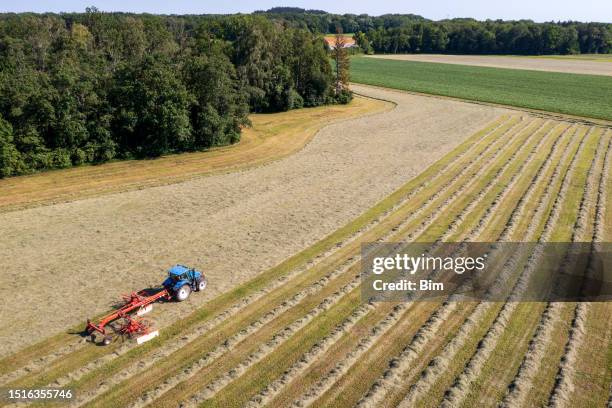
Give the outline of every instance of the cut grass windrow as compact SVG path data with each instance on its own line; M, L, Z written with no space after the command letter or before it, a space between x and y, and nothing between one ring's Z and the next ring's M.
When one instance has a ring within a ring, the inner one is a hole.
M309 367L309 364L313 363L315 358L321 355L329 349L338 338L338 331L334 335L324 339L319 342L296 363L292 367L285 371L283 375L265 388L249 402L249 406L261 406L271 401L277 393L281 391L282 387L294 379ZM436 311L428 321L427 324L433 326L444 322L452 308L444 309L445 316L441 316L441 310ZM391 313L390 318L398 316L399 307L395 307ZM533 147L532 152L539 148L544 138L542 138L535 147ZM414 338L425 338L417 333ZM377 304L377 309L386 309L389 307L381 307ZM490 207L491 211L487 211L487 215L494 211ZM486 223L482 222L478 225L481 227ZM422 340L421 344L426 344Z
M495 364L503 361L508 373L497 373L496 383L505 383L503 376L514 371L512 361L517 359L512 356L519 355L516 350L507 350L502 346L520 347L522 343L527 341L527 336L535 329L537 310L541 309L537 303L519 303L514 299L509 299L511 303L506 303L493 324L481 342L477 351L472 357L464 369L463 373L455 379L455 383L446 393L444 405L449 406L459 406L467 400L467 404L480 400L490 402L487 395L483 395L485 385L482 383L487 381L487 373L496 368ZM577 152L573 155L570 165L571 171L566 172L562 186L555 200L552 211L540 240L549 241L561 227L558 223L565 209L572 206L566 203L575 173L579 171L578 179L581 174L580 162L576 162L579 156L590 153L585 147L585 141L589 138L588 134L582 138ZM532 270L538 261L532 260L529 265ZM573 263L567 258L564 263L565 267ZM525 289L529 281L525 280L522 285ZM541 276L536 276L541 285ZM536 247L537 256L541 253ZM528 276L532 275L533 271L529 272Z
M468 358L468 350L476 349L476 339L485 335L486 329L493 320L501 306L496 304L480 303L472 314L468 316L459 331L445 347L443 351L429 363L426 369L422 372L419 380L411 386L400 405L404 407L418 405L436 405L444 390L444 384L451 380L453 373L460 362ZM562 159L569 155L571 138L567 137L563 139L558 138L535 174L531 179L525 192L513 210L506 225L503 236L507 239L511 239L515 234L527 239L537 239L537 226L542 223L538 221L539 215L543 212L552 196L551 191L556 179L560 177L559 169L562 163ZM509 267L516 268L524 266L523 260L517 257ZM521 219L529 220L529 224L516 222ZM534 200L539 196L541 197L538 201ZM562 139L563 143L559 144Z
M541 367L547 362L558 365L558 358L549 356L555 342L561 341L561 337L558 332L560 329L559 325L565 321L564 317L569 313L568 305L556 302L552 302L547 305L516 376L510 384L508 393L503 402L504 406L512 406L519 401L533 400L528 395L533 389L535 381L542 382L551 381L550 379L546 380L538 374ZM567 228L565 222L572 221L566 217L566 221L560 225L564 226L562 235L556 234L555 240L568 240L570 233L576 239L571 229ZM573 196L568 199L571 204L566 206L574 211L577 203L583 201L575 200ZM587 174L586 167L591 161L581 161L582 171L578 176ZM545 393L544 389L550 389L551 385L538 384L538 392ZM586 180L579 181L572 188L578 192L580 187L584 186ZM576 224L571 222L570 226ZM566 332L563 336L567 336Z
M550 352L554 333L558 331L557 326L563 323L563 317L567 314L568 304L556 302L548 302L525 353L517 373L510 383L509 391L501 403L505 406L512 406L519 405L528 400L533 400L528 396L535 380L545 381L539 372L545 358ZM550 241L556 241L567 242L571 239L577 239L573 231L579 219L578 203L584 203L587 168L591 162L591 158L595 155L595 144L591 144L586 151L587 156L585 160L579 161L575 171L577 180L573 180L572 184L567 183L563 186L565 190L558 195L564 197L564 210L559 216L565 220L558 225L555 232L550 235ZM573 161L577 160L578 154L575 154ZM566 223L570 223L569 228Z
M515 349L521 345L523 338L526 343L528 336L536 322L534 310L538 310L540 305L532 302L518 302L520 294L524 292L531 283L531 278L537 270L537 259L533 259L529 264L526 273L521 276L515 288L485 336L480 342L477 350L466 365L463 372L456 378L452 387L447 391L442 406L449 407L464 405L469 406L478 401L487 404L494 403L484 395L483 382L493 380L488 374L502 361L509 372L513 372L511 363L512 353L506 350L501 346L511 347ZM552 230L558 226L557 222L561 214L561 206L564 206L569 192L571 179L579 167L576 163L585 145L586 136L582 140L577 153L572 157L571 171L567 173L562 188L557 196L547 228L540 239L547 241L552 234ZM494 378L497 383L504 382L503 373L496 373L503 376ZM575 264L567 259L565 263L565 268ZM537 277L538 285L542 286L541 273Z
M367 406L377 406L380 402L382 398L391 393L397 388L405 385L406 381L401 379L407 376L409 371L414 371L415 365L412 364L415 359L422 358L423 351L416 352L417 350L410 344L399 357L392 360L392 365L374 385L366 397L362 400L360 405ZM514 207L513 212L507 217L511 221L517 208L508 202L508 198L515 189L515 184L519 179L519 173L523 178L527 177L535 171L536 167L532 165L530 171L523 170L537 150L542 154L542 142L545 140L541 139L533 148L529 156L520 165L518 169L514 169L513 175L508 188L501 194L497 196L496 203L493 207L489 207L489 211L499 215L499 207L502 203L505 208ZM483 224L488 223L486 218L481 218L481 222L478 229L473 232L482 240L487 241L491 239L496 240L494 236L486 236L482 230ZM511 232L511 226L516 225L508 221L502 231L501 235L497 235L497 241L505 241ZM567 128L562 128L552 133L548 145L544 150L550 149L550 147L558 142L560 133ZM497 281L508 279L508 273L512 268L505 264L503 275L498 276ZM491 254L489 259L496 255ZM495 284L499 286L500 282ZM524 196L519 199L523 200Z
M507 127L511 127L514 126L514 123L512 123L507 125L506 124L506 129L500 129L499 132L502 132L507 130ZM458 166L465 165L465 163L458 163ZM252 308L255 310L259 310L259 308ZM504 126L505 125L501 125L500 128L503 128ZM390 226L384 226L387 228ZM133 395L133 393L130 394ZM486 144L485 146L487 146ZM516 119L515 120L516 122Z
M510 117L506 115L501 117L481 131L476 133L421 174L403 186L358 218L305 250L230 292L220 296L186 319L184 326L191 326L194 321L201 321L210 318L212 314L242 302L247 295L255 296L269 285L285 278L289 272L311 264L318 259L325 259L325 252L332 251L351 237L359 234L391 213L405 201L411 198L428 185L444 177L445 171L459 169L466 164L461 161L478 151L478 145L489 139L500 136L499 132L505 131L517 121L518 117ZM91 353L91 347L87 347L83 357L75 356L74 348L83 348L83 342L74 338L73 332L79 332L83 327L76 327L65 333L61 333L33 346L27 348L11 356L0 360L0 384L6 384L27 374L31 375L36 374L38 367L52 368L59 364L52 364L57 360L76 360L72 367L84 367L82 363L107 354L111 355L117 352L120 347L114 346L106 349L96 348L97 353ZM58 368L60 372L70 372L70 363ZM166 331L176 332L174 325ZM476 143L476 150L469 149ZM25 381L31 385L34 381Z
M248 344L248 350L237 350L217 365L198 371L195 378L184 380L176 385L171 381L171 391L163 394L161 398L155 400L148 406L155 407L164 407L177 401L183 406L195 406L199 403L215 396L218 392L237 378L241 376L254 365L258 363L277 350L277 348L294 338L303 339L304 329L317 317L321 320L326 320L335 315L340 320L344 314L336 312L340 309L353 315L358 309L359 290L360 276L356 275L350 283L325 299L317 306L301 317L282 328L261 345L256 344ZM181 401L184 397L191 395L187 401ZM204 388L198 391L200 384L205 384ZM143 405L136 403L131 407L138 407Z
M487 327L489 326L487 325L486 325ZM446 374L446 373L445 372L445 374ZM435 399L434 398L434 400L435 400Z
M608 302L589 303L589 310L585 330L586 335L579 351L579 355L572 380L574 384L574 390L569 402L570 406L583 407L598 407L605 406L612 407L612 355L610 344L612 340L612 305ZM612 242L612 212L612 169L611 165L612 155L612 131L608 129L606 136L609 140L597 197L603 197L602 201L598 201L596 219L601 222L597 224L594 232L598 242Z
M579 215L572 237L572 242L591 241L591 256L595 250L595 245L603 239L603 211L605 198L604 193L605 177L602 171L605 157L610 149L610 142L604 137L600 137L596 153L588 172L583 198L580 204ZM590 303L579 300L576 305L568 338L560 364L553 389L548 402L549 406L556 407L564 407L571 406L571 402L576 374L576 368L579 363L579 352L587 334L586 329ZM590 272L593 265L589 263L587 267L587 277L591 277ZM593 220L592 228L589 229L590 220ZM589 206L593 207L591 212Z
M188 385L192 386L193 385L193 381L188 381ZM232 375L235 377L236 376L234 368L232 371ZM161 406L163 406L164 402L163 403L164 399L162 399L160 403ZM181 394L185 394L185 390L183 388ZM250 358L251 362L255 362L255 360ZM210 394L203 393L206 395L210 396ZM198 378L202 377L200 376L202 375L198 375ZM172 397L167 397L169 398L172 399ZM226 375L229 376L229 375L230 374ZM171 382L172 384L172 381Z
M439 207L450 201L454 201L469 202L472 197L465 195L465 190L471 191L475 194L479 194L483 192L484 186L479 190L474 190L474 186L479 179L477 175L485 171L492 169L489 175L492 179L500 169L502 164L511 159L516 154L517 150L530 135L530 132L537 132L545 126L545 122L536 118L518 131L511 135L510 140L504 140L505 143L497 147L491 156L487 157L485 161L480 162L466 174L462 175L462 179L468 178L466 185L460 184L452 191L450 195L439 195L437 199ZM422 218L415 220L415 224L419 224L423 227L429 224L426 229L420 229L416 231L419 235L424 230L428 232L417 242L432 242L432 237L438 237L447 232L446 229L458 220L448 213L444 215L443 220L438 219L436 223L432 224L430 219ZM407 236L409 240L413 240L415 234ZM497 161L503 152L503 161ZM503 150L509 146L515 150ZM493 186L493 183L488 183L487 187ZM411 228L413 225L409 225L404 228Z
M485 235L484 226L490 227L491 215L496 213L498 224L501 220L500 216L500 207L517 209L511 202L523 200L524 196L519 199L516 195L510 199L511 193L515 190L519 180L523 178L527 179L532 175L536 174L538 160L533 160L536 163L531 163L533 158L538 152L541 163L540 168L544 165L545 161L542 156L546 157L545 152L555 146L560 139L559 135L567 130L567 125L553 130L549 128L546 136L539 139L535 134L533 140L529 146L531 150L528 156L519 161L508 169L512 175L504 191L497 194L494 204L486 210L485 215L467 237L483 239ZM427 342L413 343L409 344L400 355L392 360L389 368L374 384L368 393L360 402L359 406L378 406L385 397L405 385L405 378L409 371L414 371L416 359L422 359L426 353L424 347L432 339L428 337ZM502 232L497 236L499 241L505 241L511 232L511 225L517 225L507 220L505 229L495 229ZM453 296L435 313L441 313L444 309L452 307L454 303ZM513 219L514 211L507 215L509 220ZM507 275L505 271L511 269L505 266L503 274ZM486 237L485 241L491 239L496 237ZM501 275L497 279L508 278ZM488 260L493 259L493 253ZM525 188L522 194L526 194ZM433 335L435 331L429 331ZM476 219L479 216L475 213Z
M316 387L308 394L312 394L314 396L320 395L321 391L320 387ZM500 160L500 162L505 163L509 163L506 156L505 160ZM464 206L464 211L472 207L468 204L465 208ZM342 368L350 366L347 364L342 364ZM481 199L484 195L485 194L480 194L479 196ZM433 319L432 321L433 323L437 320ZM452 227L449 231L449 235L451 230L452 232ZM459 219L463 219L460 216ZM493 199L490 201L494 201ZM454 214L450 215L453 216ZM318 400L317 405L319 402ZM491 176L491 174L488 175ZM488 178L491 179L491 177ZM485 213L486 215L486 210Z
M542 304L532 302L519 302L511 298L504 306L493 324L479 345L477 352L473 355L460 376L456 378L455 383L449 390L446 395L443 406L471 405L477 402L494 405L499 395L495 391L501 391L518 365L518 360L513 356L520 355L526 349L529 336L535 329L538 313L542 311ZM577 270L574 259L568 254L563 267ZM539 274L537 285L542 288L546 283ZM504 366L504 371L496 370L502 362ZM564 202L568 194L561 194L557 197L563 197ZM557 225L553 216L553 225ZM528 285L525 280L524 289ZM555 214L559 214L558 210Z
M390 316L394 316L398 309L403 308L405 311L406 307L405 305L398 305L398 307L397 308L393 310L393 315ZM512 143L509 145L512 146L508 149L511 151L513 150L512 147L514 147ZM483 195L480 195L478 197L479 200ZM261 372L263 370L258 370L258 372ZM469 205L465 208L469 208L470 207ZM391 320L389 319L385 320L387 321ZM291 367L290 369L287 371L291 371ZM224 404L220 404L218 405L222 405ZM301 359L300 361L302 361ZM287 372L286 370L285 372ZM244 382L243 380L242 382Z
M576 407L608 407L612 405L608 405L609 387L612 381L612 351L610 345L612 341L612 321L609 317L612 313L612 307L609 302L594 302L589 305L589 310L585 327L585 338L580 348L578 362L575 368L575 374L573 378L574 390L569 400L569 406Z

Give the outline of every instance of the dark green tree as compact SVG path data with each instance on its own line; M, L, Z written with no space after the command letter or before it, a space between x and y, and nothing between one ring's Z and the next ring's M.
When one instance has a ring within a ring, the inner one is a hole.
M184 68L185 83L194 98L190 112L192 127L192 144L189 149L198 149L234 143L239 140L241 127L248 125L247 115L249 110L247 102L248 95L242 92L235 79L236 75L234 67L218 45L210 46L201 46L200 55L195 55L187 59Z
M137 65L124 65L119 69L115 78L115 85L111 91L111 103L114 115L112 125L113 133L126 153L137 157L158 156L165 153L177 151L193 146L193 134L189 118L190 108L194 100L176 74L168 59L162 56L147 56Z
M26 171L21 155L15 146L13 139L12 126L0 116L0 178L20 174Z

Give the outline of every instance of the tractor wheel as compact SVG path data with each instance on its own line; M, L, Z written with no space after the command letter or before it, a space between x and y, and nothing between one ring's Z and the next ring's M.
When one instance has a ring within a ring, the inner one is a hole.
M178 289L175 295L177 301L182 301L186 300L189 296L191 292L191 289L189 285L183 285L182 287Z
M105 336L103 340L103 345L106 345L104 346L111 344L112 340L112 337L110 336Z
M197 289L198 291L202 291L205 290L206 286L207 286L207 282L206 278L202 277L197 283Z

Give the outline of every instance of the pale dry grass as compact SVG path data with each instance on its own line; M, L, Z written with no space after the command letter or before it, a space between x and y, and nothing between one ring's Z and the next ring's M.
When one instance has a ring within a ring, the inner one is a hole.
M454 55L427 54L391 54L387 55L375 55L374 58L379 58L410 61L428 62L502 68L544 71L585 74L612 76L612 58L564 58L557 56L557 58L545 57L507 56Z
M233 170L241 170L271 162L293 154L303 148L321 128L332 122L381 112L392 109L393 105L379 100L357 97L349 105L334 105L270 114L253 114L249 116L253 126L243 129L241 141L234 145L211 149L207 151L169 155L154 159L121 161L92 166L85 166L45 172L27 176L0 179L0 212L41 205L75 200L112 193L181 182L200 176L211 175Z
M327 126L304 148L292 155L264 166L192 179L184 182L0 214L0 246L3 250L0 267L9 272L2 275L1 294L8 303L21 305L10 314L2 315L0 334L4 339L2 355L16 350L104 311L122 293L159 284L168 266L175 263L185 263L202 269L209 276L209 289L189 302L156 309L157 324L159 328L196 309L205 302L273 266L340 227L366 210L505 111L458 102L363 88L362 93L395 101L399 105L391 111ZM38 318L42 303L47 314L46 321Z

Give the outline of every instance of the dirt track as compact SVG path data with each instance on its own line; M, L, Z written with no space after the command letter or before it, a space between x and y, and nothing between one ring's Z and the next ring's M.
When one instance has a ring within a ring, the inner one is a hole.
M397 107L390 112L325 127L300 153L269 165L245 171L201 178L181 183L20 211L0 215L1 280L0 293L6 305L15 305L11 312L2 314L0 333L3 343L0 355L5 355L82 321L87 317L106 310L120 294L159 283L167 267L174 263L194 265L207 273L210 283L206 295L195 295L190 302L160 306L156 321L160 327L222 292L272 266L352 219L501 114L505 110L464 103L357 86L355 91L397 102Z
M540 58L534 57L498 56L456 55L420 54L400 54L396 55L376 55L372 58L378 58L398 60L441 63L516 69L546 71L586 74L612 76L612 62L591 60L565 59Z

